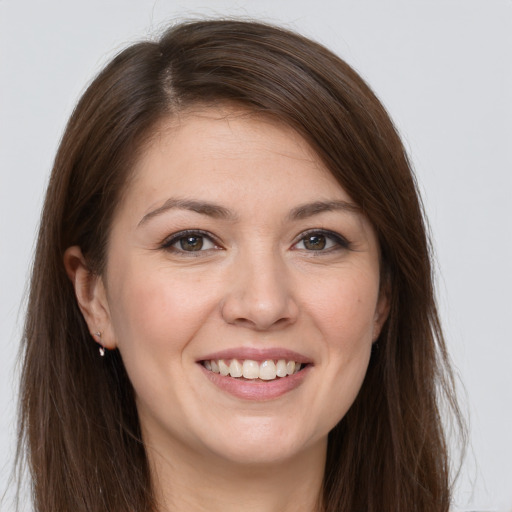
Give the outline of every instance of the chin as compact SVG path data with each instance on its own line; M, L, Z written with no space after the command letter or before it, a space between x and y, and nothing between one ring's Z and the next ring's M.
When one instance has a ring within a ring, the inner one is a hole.
M256 466L278 465L302 457L310 451L313 447L318 448L319 443L327 443L327 432L323 435L314 435L295 430L287 422L263 421L256 421L253 417L250 423L245 426L243 422L238 426L231 424L229 429L209 440L209 450L225 461L241 465Z

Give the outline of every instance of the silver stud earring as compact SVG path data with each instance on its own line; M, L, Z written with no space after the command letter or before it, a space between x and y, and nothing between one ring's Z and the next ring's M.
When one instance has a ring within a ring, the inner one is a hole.
M105 349L101 343L101 332L97 331L94 334L98 339L97 343L99 344L99 353L101 357L104 357L105 355Z

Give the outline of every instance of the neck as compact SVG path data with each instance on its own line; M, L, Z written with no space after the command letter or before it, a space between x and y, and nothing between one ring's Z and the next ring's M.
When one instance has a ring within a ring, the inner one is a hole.
M238 512L242 510L249 512L319 512L321 508L322 485L326 451L326 439L287 460L266 464L235 464L229 461L222 460L215 456L175 453L170 457L149 447L148 454L153 474L153 479L160 512L179 512L193 510L199 512Z

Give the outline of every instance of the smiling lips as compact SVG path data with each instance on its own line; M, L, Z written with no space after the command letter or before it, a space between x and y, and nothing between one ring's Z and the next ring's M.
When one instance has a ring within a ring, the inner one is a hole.
M271 359L267 359L260 362L250 359L241 360L235 359L230 360L224 359L213 359L202 361L203 366L208 370L214 373L235 378L243 378L249 380L273 381L278 378L283 378L296 373L301 370L304 365L293 360L280 359L276 360Z
M220 351L206 355L197 361L204 374L215 386L228 393L244 400L266 401L276 399L299 387L310 373L314 365L312 358L285 348L280 347L261 349L250 347L239 347Z

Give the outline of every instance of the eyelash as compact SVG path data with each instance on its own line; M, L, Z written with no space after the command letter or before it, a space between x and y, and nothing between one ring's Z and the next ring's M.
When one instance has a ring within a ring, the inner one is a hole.
M163 241L160 248L169 251L189 256L199 256L199 253L221 248L211 233L201 230L185 230L174 234ZM318 229L312 229L300 234L298 240L291 246L294 248L300 243L305 241L308 237L319 236L332 241L334 245L326 249L322 248L317 250L304 248L305 249L294 249L305 251L317 256L318 254L351 248L351 244L346 238L339 234L328 230ZM189 251L172 246L187 238L196 238L207 239L214 247L203 249Z
M198 253L205 252L214 248L217 249L221 248L212 235L204 230L187 230L176 233L164 240L160 247L165 250L189 256L199 256ZM200 238L204 240L207 239L214 247L206 249L194 251L188 251L174 247L173 246L182 240L188 238Z
M316 250L300 249L295 250L301 250L317 255L334 251L346 249L346 250L351 249L351 243L344 237L338 233L329 230L319 229L312 229L298 235L300 238L294 243L293 247L304 241L309 237L317 236L321 236L335 243L334 245L325 249Z

